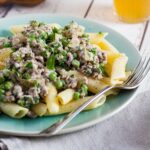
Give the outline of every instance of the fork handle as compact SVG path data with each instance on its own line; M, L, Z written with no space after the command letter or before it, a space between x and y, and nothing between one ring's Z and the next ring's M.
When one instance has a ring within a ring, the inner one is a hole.
M106 92L115 87L111 86L108 86L103 89L97 94L93 97L88 100L76 109L68 114L63 118L61 119L57 122L52 125L46 129L40 132L39 134L48 134L49 136L52 135L56 134L63 128L74 118L86 107L93 102L98 98L104 94Z

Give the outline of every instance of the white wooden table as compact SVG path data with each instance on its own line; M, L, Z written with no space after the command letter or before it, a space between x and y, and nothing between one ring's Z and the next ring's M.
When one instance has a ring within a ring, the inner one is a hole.
M147 97L148 92L150 88L149 80L147 79L144 85L140 88L139 92L142 93L138 101L134 100L128 107L121 112L115 116L101 123L89 128L75 133L49 138L40 138L34 139L28 138L6 137L0 137L8 146L10 150L63 150L98 150L102 149L109 150L121 150L125 148L122 147L126 147L125 149L132 150L139 150L150 149L150 140L144 144L146 138L150 138L150 136L146 134L145 130L148 131L150 130L149 126L149 122L140 125L146 127L138 132L138 131L131 130L131 136L129 133L129 137L132 143L126 142L129 140L125 139L128 135L121 130L131 129L127 126L131 124L135 125L135 124L131 114L130 117L127 117L131 110L136 113L140 106L140 112L146 111L144 105L148 106L146 108L150 108L150 104ZM112 5L112 0L48 0L43 3L35 7L30 7L30 8L13 5L8 6L0 7L0 17L16 16L22 14L39 13L64 14L86 18L98 21L116 30L122 34L134 44L139 50L144 49L150 49L150 25L149 21L144 23L134 24L127 24L120 22L113 12ZM141 118L148 117L148 114L142 115L134 116L137 120ZM123 117L127 118L124 123L119 124L119 120ZM134 142L134 137L136 137L140 135L140 139ZM140 103L143 98L146 99L141 107ZM115 134L119 136L114 138L115 137L111 136ZM147 147L142 148L142 144ZM111 130L113 125L114 130ZM136 104L139 102L139 105ZM111 127L108 125L111 124Z

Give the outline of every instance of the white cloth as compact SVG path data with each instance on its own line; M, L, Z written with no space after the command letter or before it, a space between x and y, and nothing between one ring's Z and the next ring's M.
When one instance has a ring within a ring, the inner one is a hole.
M138 94L134 100L123 110L114 116L107 120L94 126L84 130L73 133L58 136L47 138L32 138L10 137L0 137L7 145L10 150L67 150L150 150L150 91L145 91Z

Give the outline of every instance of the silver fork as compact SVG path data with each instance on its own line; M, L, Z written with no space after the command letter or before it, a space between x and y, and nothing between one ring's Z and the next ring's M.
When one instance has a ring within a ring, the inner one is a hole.
M116 86L108 86L106 87L97 94L90 99L84 103L79 107L70 113L68 114L63 118L46 129L40 132L39 135L48 135L48 136L57 134L62 128L63 128L74 118L91 103L96 100L105 93L111 89L117 88L118 89L131 90L136 88L139 87L139 86L143 80L147 75L149 71L150 67L150 54L148 55L146 51L143 51L141 54L142 57L141 58L139 62L132 72L132 73L129 77L122 85Z

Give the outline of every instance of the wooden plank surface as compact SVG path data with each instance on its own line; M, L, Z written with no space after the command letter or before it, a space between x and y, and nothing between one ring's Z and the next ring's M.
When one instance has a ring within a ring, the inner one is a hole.
M143 41L141 47L141 51L147 51L150 56L150 21L149 21L145 30L145 36L143 37ZM149 73L147 78L144 82L140 88L141 88L141 91L145 91L150 90L150 73Z
M34 7L29 7L13 6L13 7L9 12L7 16L12 16L20 14L24 14L39 13L57 13L62 15L63 14L72 15L82 17L84 16L90 4L91 0L74 0L72 3L72 0L49 0L45 1L39 5Z
M5 17L11 8L11 6L9 5L7 6L0 6L0 18Z
M117 15L116 16L113 7L112 9L113 1L111 0L95 0L91 9L87 17L88 18L95 20L108 26L116 30L122 34L128 39L138 48L140 44L141 38L142 40L143 32L145 27L145 23L134 24L130 24L124 23L119 21Z

